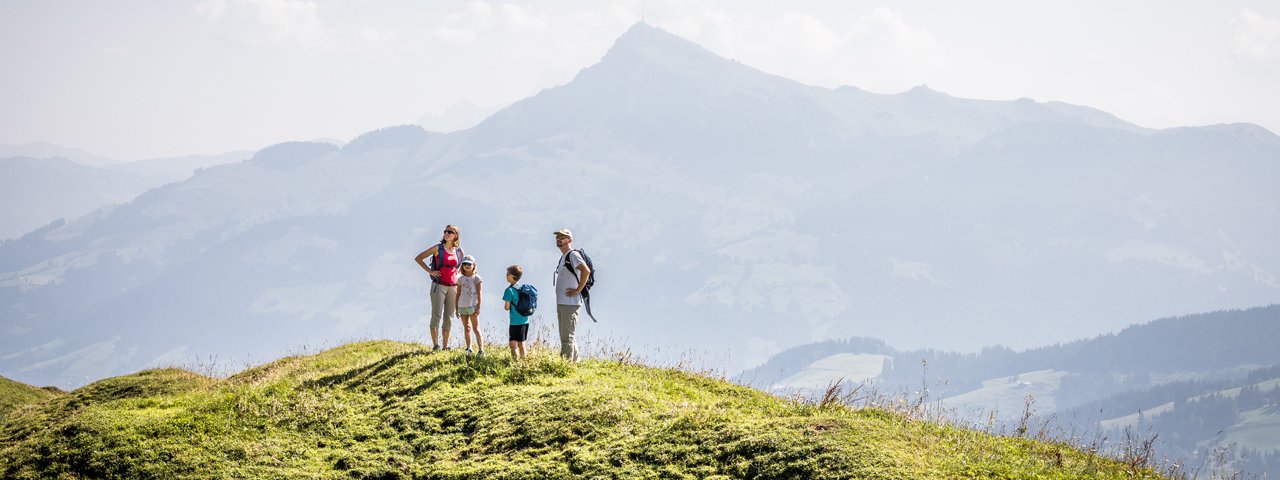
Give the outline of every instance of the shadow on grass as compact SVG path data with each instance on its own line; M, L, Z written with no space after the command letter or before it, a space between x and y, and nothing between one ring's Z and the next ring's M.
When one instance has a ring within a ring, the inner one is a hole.
M339 373L304 382L304 387L311 388L336 386L340 385L348 389L365 385L374 378L414 357L429 355L431 352L424 350L414 350L390 356L368 365L358 367Z

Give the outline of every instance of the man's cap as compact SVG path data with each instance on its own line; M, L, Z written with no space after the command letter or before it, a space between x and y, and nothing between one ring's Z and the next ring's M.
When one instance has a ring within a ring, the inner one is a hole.
M554 235L559 236L563 236L571 238L573 238L573 234L570 230L566 228L563 228L555 232L553 232Z
M463 265L468 264L472 264L474 265L476 263L474 257L470 255L466 255L463 259L461 263Z

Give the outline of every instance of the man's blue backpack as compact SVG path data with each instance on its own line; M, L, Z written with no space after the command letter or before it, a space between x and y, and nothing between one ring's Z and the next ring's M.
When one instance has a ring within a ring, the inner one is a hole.
M522 284L517 287L517 300L514 305L516 312L523 316L528 317L533 315L537 307L537 298L538 294L537 290L534 286L527 284Z

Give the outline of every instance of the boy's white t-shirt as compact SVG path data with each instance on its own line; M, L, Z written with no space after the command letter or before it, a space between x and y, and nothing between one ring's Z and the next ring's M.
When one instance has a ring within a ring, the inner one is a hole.
M475 307L478 302L478 290L477 286L482 284L482 279L478 273L472 276L461 275L457 283L460 289L459 293L457 307Z

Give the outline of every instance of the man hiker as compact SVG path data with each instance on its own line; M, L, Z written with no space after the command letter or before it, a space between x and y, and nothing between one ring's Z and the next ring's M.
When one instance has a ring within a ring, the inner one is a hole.
M582 298L582 288L591 272L581 255L572 248L573 235L566 227L554 232L556 245L562 254L553 278L554 289L556 293L557 313L561 346L561 356L573 362L578 360L575 335Z

